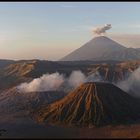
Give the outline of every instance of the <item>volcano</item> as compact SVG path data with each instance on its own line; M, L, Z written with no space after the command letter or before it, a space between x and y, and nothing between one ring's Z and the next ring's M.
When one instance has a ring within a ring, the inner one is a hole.
M37 121L39 122L43 122L52 124L84 126L100 126L110 124L117 124L130 123L134 121L139 119L140 115L139 100L133 97L132 97L128 94L112 84L108 83L93 82L90 82L83 84L76 88L63 98L49 105L44 105L39 108L32 113L33 118Z
M140 59L140 51L137 49L131 48L127 48L124 46L109 38L105 36L99 36L94 38L85 44L81 47L76 50L75 50L60 60L63 61L78 61L92 60L96 61L111 60L119 61L130 60L136 60Z

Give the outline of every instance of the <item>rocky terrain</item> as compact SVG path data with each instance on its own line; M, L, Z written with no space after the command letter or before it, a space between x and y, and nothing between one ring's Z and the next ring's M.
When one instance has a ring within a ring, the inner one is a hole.
M49 105L39 107L33 114L34 119L39 122L51 123L72 125L85 126L101 126L109 124L120 124L131 123L137 120L139 120L140 116L140 110L139 108L140 104L139 100L132 97L120 89L113 85L108 83L95 83L89 82L91 83L86 83L81 85L77 88L72 91L62 99L55 102Z
M1 129L5 130L1 137L8 138L12 137L15 138L19 137L20 138L33 138L34 136L38 137L47 138L55 138L53 137L62 138L87 138L114 137L112 138L125 137L127 133L128 136L134 138L139 136L139 99L132 97L128 94L110 83L116 83L125 79L131 74L140 66L140 60L130 61L111 61L113 60L105 61L53 61L29 60L23 60L19 61L15 61L11 63L6 65L0 69L0 110L1 114L0 119ZM91 83L86 83L78 87L67 93L68 92L63 91L63 86L57 91L41 91L29 92L25 93L20 91L17 86L24 82L31 82L35 78L37 78L47 73L52 74L50 73L58 72L63 74L67 77L75 70L79 70L88 77L89 76L96 75L101 77L102 83L97 82ZM137 131L133 130L129 131L129 125ZM56 135L52 134L52 130ZM102 126L98 129L97 126ZM26 135L24 132L26 128ZM33 135L34 132L37 135Z
M1 83L0 90L11 88L14 86L18 86L17 85L23 82L28 82L32 80L33 78L37 78L43 75L43 74L50 73L58 72L68 76L70 75L72 71L77 70L81 70L86 76L93 74L97 72L100 74L104 81L116 82L122 80L123 80L129 76L134 70L140 66L140 62L139 60L131 61L122 61L124 62L116 61L101 61L97 62L93 61L82 61L64 62L58 61L54 62L50 61L32 60L25 60L27 61L21 60L23 61L17 61L5 67L0 70L0 85Z

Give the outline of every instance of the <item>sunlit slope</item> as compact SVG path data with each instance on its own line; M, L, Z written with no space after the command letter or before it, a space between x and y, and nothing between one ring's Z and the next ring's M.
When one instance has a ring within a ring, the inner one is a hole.
M120 89L113 85L108 83L99 83L95 82L97 83L87 83L83 84L74 90L72 91L66 96L62 99L51 104L49 106L45 105L41 107L34 111L33 116L34 119L39 122L44 122L54 124L78 125L83 126L92 126L90 125L96 126L108 124L128 123L133 121L139 119L140 115L140 111L139 104L138 100L132 97Z

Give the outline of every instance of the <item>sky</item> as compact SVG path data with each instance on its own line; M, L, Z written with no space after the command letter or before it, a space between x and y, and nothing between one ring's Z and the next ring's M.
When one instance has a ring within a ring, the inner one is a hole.
M127 47L140 47L140 2L0 2L0 59L12 59L16 60L23 59L37 59L54 60L58 60L87 42L93 38L94 36L92 29L97 26L101 26L108 23L112 25L111 29L107 31L106 35L111 37L115 40L119 41L123 44L127 45Z

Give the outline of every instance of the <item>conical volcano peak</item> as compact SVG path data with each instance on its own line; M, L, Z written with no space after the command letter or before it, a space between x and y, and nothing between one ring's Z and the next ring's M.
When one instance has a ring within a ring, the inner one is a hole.
M74 51L68 55L63 58L62 61L69 61L90 60L114 60L114 59L111 54L115 52L121 51L127 48L122 45L116 42L105 36L99 36L97 37L96 37L92 39L86 43L78 49ZM112 58L109 58L110 57Z
M94 94L96 92L98 95L97 89L104 88L110 88L114 87L112 88L116 87L115 88L117 87L112 84L107 82L87 82L83 84L82 84L74 90L79 90L80 92L86 89L87 91L90 90L90 94ZM92 91L91 89L92 87Z
M82 46L81 48L85 46L89 48L88 49L91 47L94 49L98 49L97 48L101 49L105 48L103 49L109 49L107 48L111 49L107 51L113 51L123 49L127 48L126 47L113 40L106 36L97 36L93 38L89 41L89 42ZM97 50L93 50L95 51ZM111 50L112 49L114 50Z
M122 48L125 48L125 46L122 45L119 43L113 40L111 38L108 37L103 35L102 36L97 36L93 38L91 41L96 41L97 43L105 43L106 45L109 44L112 45L112 47L115 47L116 45L117 47L122 47ZM106 44L106 43L108 43ZM118 45L118 46L117 46Z
M90 85L103 86L108 85L113 86L113 84L108 82L86 82L83 84L81 85Z
M101 83L97 82L93 83L92 82L88 82L88 83L81 84L81 85L72 91L62 99L55 102L47 106L43 106L39 108L33 113L33 117L36 121L41 122L43 122L53 124L77 125L84 126L96 126L109 124L130 122L134 120L139 119L140 115L140 111L139 104L136 99L132 97L120 89L113 85L108 83Z
M78 61L87 60L102 61L113 60L117 61L132 60L136 60L140 59L140 52L133 48L131 50L128 48L111 39L106 36L97 36L92 39L79 48L67 55L60 60L65 61Z
M118 44L120 45L118 46L126 47L122 45L108 37L104 35L99 35L101 36L96 36L91 40L93 41L97 41L101 42L99 41L103 42L103 40L105 44L107 41L107 43L112 42ZM113 46L112 45L112 47L113 47Z
M110 38L104 35L99 35L97 36L96 36L92 39L100 39L109 40L107 39L112 40Z

